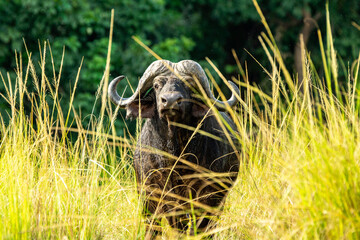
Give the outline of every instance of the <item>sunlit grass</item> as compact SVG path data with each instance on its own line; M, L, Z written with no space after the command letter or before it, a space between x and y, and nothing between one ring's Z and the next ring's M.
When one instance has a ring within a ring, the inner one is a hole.
M360 193L360 175L359 112L356 101L358 94L356 87L359 62L356 62L357 68L348 81L347 90L342 93L338 90L338 79L336 61L336 56L329 26L327 32L329 42L330 56L325 55L321 38L319 38L327 80L317 79L309 56L306 52L302 42L304 79L302 87L298 86L289 94L285 93L286 89L291 89L282 78L277 66L283 67L272 59L279 59L277 47L270 41L261 41L265 51L269 54L268 47L274 52L275 57L268 55L273 66L268 75L276 88L271 101L263 100L264 105L262 120L253 128L257 135L245 143L243 164L239 174L239 180L229 196L226 211L222 216L222 226L231 228L218 235L219 239L225 238L276 239L358 239L360 235L360 215L359 211ZM245 112L251 122L251 114L260 115L249 111ZM260 39L267 39L263 33ZM329 90L335 85L335 91ZM327 16L328 26L330 20Z
M62 69L57 69L46 66L45 62L48 57L53 61L48 43L44 43L40 65L41 69L40 74L36 72L31 57L31 53L27 52L28 59L27 66L23 69L21 58L17 55L17 66L16 79L5 78L1 76L3 83L6 87L6 93L2 95L3 100L7 101L11 107L9 114L9 122L5 124L1 115L0 170L0 239L61 239L65 237L70 239L119 238L136 238L143 230L140 213L142 206L137 197L133 170L131 166L131 152L133 141L117 137L113 134L109 134L109 128L104 128L105 111L89 123L90 129L81 125L82 121L70 103L69 112L64 113L58 95L58 89ZM31 100L31 109L30 116L24 114L24 98ZM26 87L26 82L32 81L36 89L34 93L29 93ZM44 74L50 69L55 74L50 78ZM73 119L70 119L70 111L73 111ZM79 79L78 73L74 89ZM15 81L15 87L10 83ZM112 113L107 113L112 119ZM70 138L70 134L77 134ZM104 106L106 100L102 99ZM77 127L73 128L74 122ZM74 92L71 99L73 101Z
M299 81L288 73L269 28L259 38L272 66L265 71L272 82L272 92L265 93L247 81L247 73L236 59L242 79L232 78L243 90L238 109L229 111L237 126L236 135L240 143L240 170L237 182L230 192L217 226L213 231L214 239L360 239L360 141L359 102L357 85L360 55L346 81L338 78L336 56L330 29L330 18L327 17L328 24L327 33L328 45L323 45L319 29L319 47L321 51L324 76L319 75L302 43L303 79L301 86L296 85ZM136 143L136 136L118 137L115 133L117 110L112 109L105 95L109 76L110 52L96 100L102 103L101 113L86 126L82 126L81 118L70 102L70 111L64 113L59 99L58 88L61 78L61 70L45 64L47 57L53 61L49 44L45 42L41 53L40 72L36 72L30 53L26 65L21 62L22 58L17 55L16 79L0 75L7 92L1 94L1 101L7 101L11 108L8 124L3 122L4 115L0 117L0 239L93 239L97 238L114 239L140 239L145 237L145 224L141 215L142 203L137 192L132 160L132 152ZM161 227L167 239L178 236L163 220ZM220 76L213 76L207 71L215 89L219 90L214 78L224 78L213 63L208 59ZM32 109L30 115L24 113L24 99L30 99ZM35 93L28 92L26 85L32 82L36 88ZM74 87L73 97L81 74L81 66ZM254 0L262 20L267 23L260 9ZM46 69L50 69L54 76L46 76ZM110 127L105 122L106 118L110 119ZM339 82L348 82L342 87ZM224 97L220 91L220 99Z

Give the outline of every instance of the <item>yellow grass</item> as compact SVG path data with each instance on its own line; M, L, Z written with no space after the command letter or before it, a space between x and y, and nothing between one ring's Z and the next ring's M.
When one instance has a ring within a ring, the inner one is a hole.
M236 134L241 146L234 146L242 151L239 157L241 164L238 180L229 195L217 226L212 232L216 239L360 239L360 129L357 81L359 70L360 55L344 87L346 93L340 93L337 89L331 90L331 85L336 86L341 80L337 73L336 55L329 26L326 33L329 40L330 57L326 55L319 31L319 45L322 55L325 76L319 78L309 55L301 43L304 74L303 86L297 86L295 79L290 77L260 8L254 0L267 32L258 37L273 67L266 70L273 84L270 93L265 93L247 81L248 73L244 71L234 52L243 80L232 78L244 90L239 98L240 104L236 110L229 110L237 125ZM4 123L5 116L0 116L0 239L142 239L145 235L145 223L141 215L142 201L137 192L132 160L132 152L136 143L136 136L120 137L115 134L118 109L111 108L106 93L109 74L111 39L110 34L108 59L98 93L97 100L101 99L102 109L101 114L92 120L88 126L81 126L81 118L71 105L80 73L76 79L69 110L64 113L60 103L58 90L62 70L45 64L47 57L53 61L49 43L44 43L41 53L41 72L36 72L30 53L26 53L29 58L24 65L17 53L16 79L0 75L7 92L1 93L1 101L7 101L11 108L8 122ZM163 221L161 226L165 239L177 238L177 234ZM32 105L31 112L26 116L24 109L24 99L29 99ZM35 86L35 92L28 92L26 87L31 81ZM104 122L107 115L112 123L109 129ZM45 76L46 69L52 70L54 76ZM199 239L202 235L184 237ZM210 75L209 79L220 78ZM187 127L179 123L177 127Z

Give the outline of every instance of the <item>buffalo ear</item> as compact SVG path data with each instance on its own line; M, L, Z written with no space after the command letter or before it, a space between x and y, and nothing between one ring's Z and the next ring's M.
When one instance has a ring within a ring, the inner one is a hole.
M205 116L205 115L209 110L209 108L205 105L201 103L197 102L195 103L193 103L192 110L192 115L197 118L201 118Z
M142 117L140 118L152 118L155 114L155 108L154 103L144 102L146 103L139 104L138 100L137 102L132 102L127 105L126 108L127 111L126 118L136 118L140 116Z

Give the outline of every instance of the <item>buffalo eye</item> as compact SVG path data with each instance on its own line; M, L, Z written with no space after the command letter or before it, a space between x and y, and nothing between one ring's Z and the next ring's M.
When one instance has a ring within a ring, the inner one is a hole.
M159 88L159 84L157 83L154 84L154 89L157 90Z

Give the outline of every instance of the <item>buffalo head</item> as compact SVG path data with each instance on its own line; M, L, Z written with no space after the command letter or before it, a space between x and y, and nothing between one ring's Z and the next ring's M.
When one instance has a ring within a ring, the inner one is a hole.
M110 98L112 102L122 108L126 108L127 112L127 117L134 118L139 116L143 118L150 118L157 116L161 119L173 121L186 122L193 117L198 118L204 116L208 109L198 98L194 97L196 93L201 87L210 100L214 102L216 107L221 111L225 111L228 104L232 108L238 101L234 93L240 94L237 86L229 81L232 88L233 93L231 97L228 101L224 102L217 100L211 92L208 79L201 66L197 63L191 60L184 60L177 63L173 63L167 60L156 60L146 70L140 80L137 88L132 96L128 98L120 97L116 90L117 83L125 77L120 76L111 81L109 85L108 92Z

